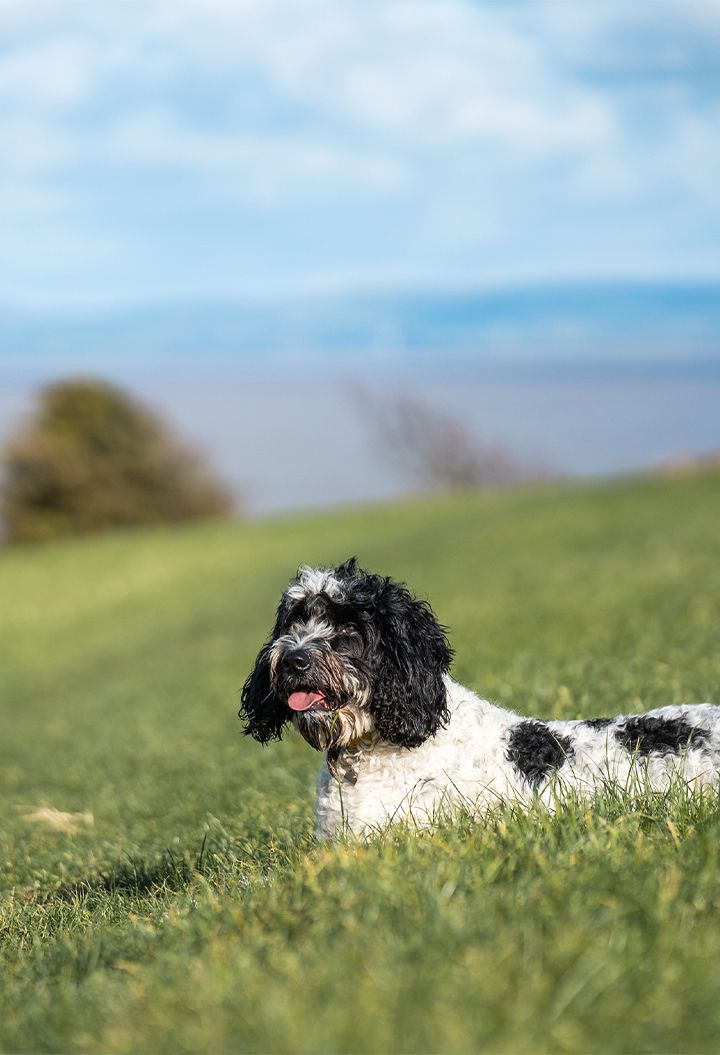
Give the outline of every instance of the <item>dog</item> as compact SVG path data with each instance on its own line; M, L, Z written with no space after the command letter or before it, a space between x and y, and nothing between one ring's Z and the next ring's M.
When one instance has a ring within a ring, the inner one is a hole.
M536 799L552 810L560 786L588 795L604 786L665 788L678 775L692 787L716 783L720 775L720 707L709 704L664 707L640 715L549 721L524 717L485 700L449 678L453 654L445 632L427 602L412 595L405 584L360 569L354 557L333 569L302 567L281 596L274 627L243 687L241 713L245 733L263 744L281 737L289 722L324 758L317 784L317 835L333 839L345 833L363 837L401 819L423 828L448 809L464 804L480 810L502 802L527 804Z

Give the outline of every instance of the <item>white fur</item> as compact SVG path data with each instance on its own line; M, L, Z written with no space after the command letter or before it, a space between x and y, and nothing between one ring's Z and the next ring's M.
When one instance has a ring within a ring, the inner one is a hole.
M583 794L591 794L608 779L628 788L638 776L657 789L665 788L673 775L679 773L693 786L717 781L720 762L720 708L709 705L668 707L648 712L649 717L680 718L710 733L710 739L676 753L655 752L643 758L621 746L612 733L624 720L618 716L605 728L594 728L580 721L552 721L544 723L557 735L571 737L573 753L554 778L533 789L508 758L508 735L514 726L528 720L478 697L474 692L446 678L449 721L437 734L416 748L403 748L384 742L374 732L353 746L344 748L333 760L333 775L326 755L317 783L317 831L319 836L334 838L346 831L362 837L385 826L389 821L405 819L425 827L442 809L463 804L483 809L503 801L529 803L536 795L550 809L558 782Z
M290 585L286 591L286 596L295 600L303 600L306 596L323 593L330 598L340 598L343 593L343 588L331 569L315 568L305 565L298 570L297 582Z

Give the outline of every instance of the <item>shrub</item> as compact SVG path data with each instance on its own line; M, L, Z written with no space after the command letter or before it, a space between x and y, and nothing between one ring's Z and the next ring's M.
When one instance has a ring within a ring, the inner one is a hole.
M119 526L139 525L226 514L232 509L230 494L210 473L202 459L177 439L160 419L123 391L107 383L91 380L72 380L52 384L41 393L39 407L27 426L11 441L5 453L2 507L7 541L43 540L62 535L87 533Z

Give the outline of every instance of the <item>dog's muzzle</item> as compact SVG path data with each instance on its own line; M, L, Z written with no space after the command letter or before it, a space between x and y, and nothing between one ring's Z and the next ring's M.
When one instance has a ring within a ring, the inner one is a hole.
M319 689L307 683L311 679L312 657L307 649L299 647L289 649L285 651L280 662L280 674L287 696L287 705L292 711L301 712L333 709L328 701L325 693Z

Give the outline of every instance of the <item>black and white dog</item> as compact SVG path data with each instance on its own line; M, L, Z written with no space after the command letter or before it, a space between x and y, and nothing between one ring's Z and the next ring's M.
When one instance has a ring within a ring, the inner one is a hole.
M610 780L619 787L646 786L662 789L675 774L693 785L714 783L720 776L720 707L705 704L662 708L642 715L570 721L542 721L525 718L485 701L447 676L453 653L428 603L414 598L403 584L360 570L353 558L333 570L303 567L282 595L274 628L243 688L241 712L246 732L262 743L280 737L289 720L312 746L325 753L317 788L317 834L334 837L345 830L361 836L403 817L425 825L444 808L460 802L482 808L501 801L529 802L536 795L550 807L559 785L589 794Z

